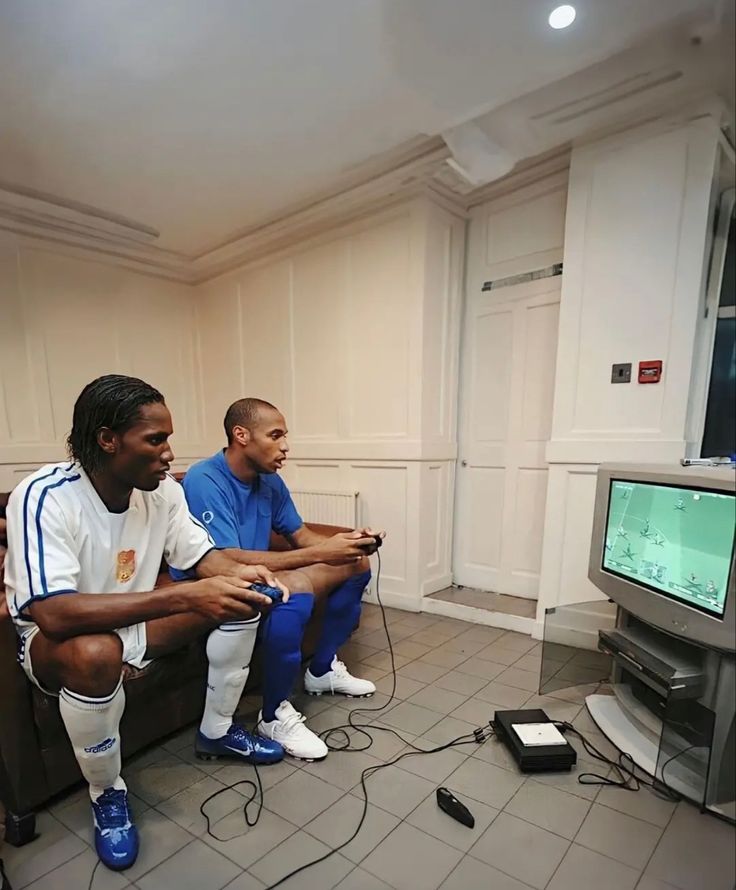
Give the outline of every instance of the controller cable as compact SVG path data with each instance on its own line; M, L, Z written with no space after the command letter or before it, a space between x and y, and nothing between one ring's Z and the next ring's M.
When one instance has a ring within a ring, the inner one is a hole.
M490 722L487 726L477 728L472 732L430 749L421 748L402 736L396 729L371 724L369 733L368 717L358 718L359 714L374 715L387 709L396 699L397 678L394 652L385 611L380 592L381 554L376 550L378 569L376 576L376 596L381 612L383 628L387 638L391 664L392 685L390 695L382 706L357 708L350 711L346 723L328 729L319 734L331 751L359 752L369 750L375 741L371 733L375 730L388 733L399 739L409 750L404 751L385 763L375 764L363 770L360 777L363 808L358 824L349 838L323 855L308 862L285 875L266 889L274 890L296 875L324 861L350 844L362 829L368 812L369 799L366 781L370 776L411 756L437 753L456 747L472 744L481 744L495 734ZM263 788L258 767L253 763L256 781L246 779L228 785L208 796L200 805L199 810L206 820L207 834L214 839L223 842L242 836L246 832L240 832L229 837L218 837L212 830L211 820L205 809L210 802L227 791L246 785L251 792L243 807L243 813L246 824L250 829L258 823L263 807ZM353 742L354 735L365 740L361 745ZM248 812L255 806L254 815Z

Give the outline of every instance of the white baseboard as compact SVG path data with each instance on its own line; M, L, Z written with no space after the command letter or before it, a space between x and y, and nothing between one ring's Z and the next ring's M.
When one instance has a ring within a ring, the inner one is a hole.
M381 602L386 607L394 608L410 612L418 613L422 611L422 599L392 592L382 591L381 596ZM374 587L371 585L364 593L362 598L363 602L367 602L373 604L378 605L378 600L376 596Z

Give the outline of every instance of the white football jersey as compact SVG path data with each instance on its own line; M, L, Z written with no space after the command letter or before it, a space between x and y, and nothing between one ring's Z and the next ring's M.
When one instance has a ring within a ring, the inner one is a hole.
M190 515L182 487L173 477L167 476L154 491L133 490L128 509L120 514L111 513L100 498L87 475L77 462L46 465L23 480L12 492L7 507L8 550L5 565L6 595L11 615L18 626L29 626L34 624L26 610L31 601L72 592L101 593L150 591L154 588L163 558L174 568L187 571L215 546L204 527Z

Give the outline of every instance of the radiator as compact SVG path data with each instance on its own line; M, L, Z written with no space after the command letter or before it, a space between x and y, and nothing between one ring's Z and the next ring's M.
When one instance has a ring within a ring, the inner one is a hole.
M305 522L312 522L356 528L358 524L358 492L352 491L320 491L291 488L290 492L298 511Z

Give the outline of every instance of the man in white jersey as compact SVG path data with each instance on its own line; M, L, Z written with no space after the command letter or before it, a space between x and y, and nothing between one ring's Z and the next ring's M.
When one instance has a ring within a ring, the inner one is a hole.
M6 522L4 518L0 516L0 573L1 575L5 559L6 549L1 542L5 538ZM0 890L13 890L5 873L2 859L0 859ZM0 803L0 851L1 851L5 834L5 809L1 801ZM0 621L4 616L4 612L7 608L6 604L4 600L0 600Z
M30 680L49 693L59 695L60 712L82 773L90 786L97 853L109 868L124 869L136 860L139 839L131 815L121 769L119 725L126 701L121 678L123 663L140 667L206 633L209 668L204 712L197 739L198 752L209 757L228 756L259 764L281 760L284 749L276 742L250 735L232 720L247 677L260 612L269 607L271 599L249 588L252 581L280 587L288 599L288 589L262 566L246 565L238 550L218 551L204 528L190 516L181 486L167 473L174 456L168 441L173 431L169 412L159 391L135 378L109 374L87 385L75 403L68 462L44 467L19 483L7 506L8 548L5 567L6 601L19 635L19 660ZM176 569L195 571L198 580L153 590L163 557ZM291 573L300 590L309 589L307 578ZM288 574L279 577L290 585Z

